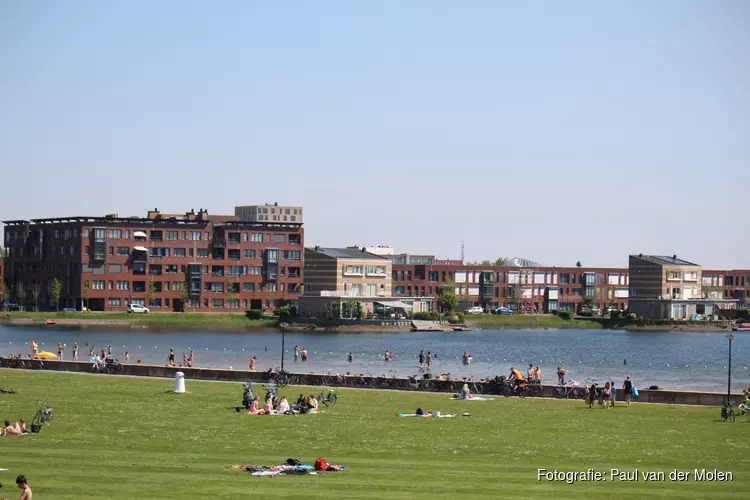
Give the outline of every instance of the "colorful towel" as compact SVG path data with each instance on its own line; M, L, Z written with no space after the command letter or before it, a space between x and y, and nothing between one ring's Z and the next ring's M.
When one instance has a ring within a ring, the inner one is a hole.
M474 401L491 401L495 399L481 396L473 396L469 398L463 399L465 398L456 398L455 396L451 398L455 400Z
M416 414L411 414L399 413L395 415L398 417L411 417L434 418L453 418L457 416L454 414L447 414L433 415L432 413L428 413L420 415Z
M226 468L230 470L244 470L250 472L252 476L261 477L274 477L278 475L298 475L311 473L315 468L311 465L301 465L293 466L285 464L274 466L262 466L240 465L233 465ZM328 469L324 472L333 472L346 470L346 466L338 465L329 465Z

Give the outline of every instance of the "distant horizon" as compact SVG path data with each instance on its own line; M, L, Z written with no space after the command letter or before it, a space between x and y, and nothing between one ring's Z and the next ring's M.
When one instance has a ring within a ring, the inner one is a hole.
M304 3L226 1L217 3L133 0L129 2L38 2L0 1L0 220L12 220L92 213L140 214L152 207L210 206L217 213L232 214L234 206L275 202L303 206L309 242L338 246L367 241L443 258L460 255L463 240L466 260L494 259L503 255L604 267L626 262L626 253L683 254L709 268L750 269L747 211L750 180L750 28L750 2L685 0L614 2L519 3L478 0L464 4L442 0Z

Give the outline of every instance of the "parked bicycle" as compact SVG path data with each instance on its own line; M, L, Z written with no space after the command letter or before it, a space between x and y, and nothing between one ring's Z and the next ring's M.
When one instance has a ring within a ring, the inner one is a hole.
M288 385L298 385L298 379L290 373L286 371L279 371L273 374L272 380L276 387L280 388L284 388Z
M319 403L323 404L328 408L332 407L336 402L338 397L336 392L331 387L327 387L322 390L317 399Z
M39 430L44 425L49 424L52 419L53 409L49 404L45 402L39 401L40 407L32 419L31 426L32 424L32 431L35 429Z
M722 421L727 422L725 421L735 422L736 417L731 401L722 406L721 415Z
M568 399L584 399L586 396L586 389L580 386L578 382L572 381L565 385L558 385L555 392L555 396Z

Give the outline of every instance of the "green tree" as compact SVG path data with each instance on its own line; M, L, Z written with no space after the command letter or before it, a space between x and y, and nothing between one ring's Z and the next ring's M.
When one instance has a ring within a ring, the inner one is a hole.
M230 276L225 283L227 304L230 310L230 314L232 313L231 308L234 301L236 297L234 290L234 281Z
M0 247L0 258L5 258L6 254L6 253L4 248Z
M34 311L37 312L39 311L38 302L39 297L41 293L41 285L38 283L36 283L32 285L31 290L31 294L34 301Z
M48 291L50 298L55 305L57 311L59 312L59 302L61 294L62 288L62 284L56 277L50 282Z
M148 285L147 293L147 297L149 302L149 306L153 306L153 305L155 298L155 291L156 291L154 282L151 280Z
M357 301L355 301L353 307L353 316L357 319L363 319L364 315L364 313L361 302Z
M0 301L4 301L8 299L9 297L9 292L7 284L1 278L0 280Z
M180 283L179 292L180 297L182 301L182 311L187 312L188 305L190 297L188 288L184 282Z
M86 279L83 284L83 290L82 297L84 301L85 310L88 311L89 307L89 298L90 282Z
M15 295L18 301L19 306L23 307L25 303L26 291L25 286L23 282L19 281L15 287Z
M440 307L442 312L452 312L456 307L458 303L458 299L455 293L455 285L453 284L442 286L438 300Z
M506 257L500 257L496 259L493 264L495 266L505 266L507 263L509 259Z
M523 293L524 289L522 284L520 282L515 284L511 286L513 298L512 296L513 302L516 306L516 310L519 314L521 312L524 301L523 297Z

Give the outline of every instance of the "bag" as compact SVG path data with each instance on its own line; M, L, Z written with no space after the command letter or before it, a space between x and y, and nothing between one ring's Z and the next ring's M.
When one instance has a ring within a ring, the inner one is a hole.
M632 392L632 396L634 397L638 397L639 393L636 387L634 386L633 385Z
M301 462L298 460L293 458L289 458L286 460L286 464L292 466L297 466L301 465Z
M320 458L317 458L314 464L314 469L317 471L325 471L328 469L328 465L326 461L322 458L318 457Z

